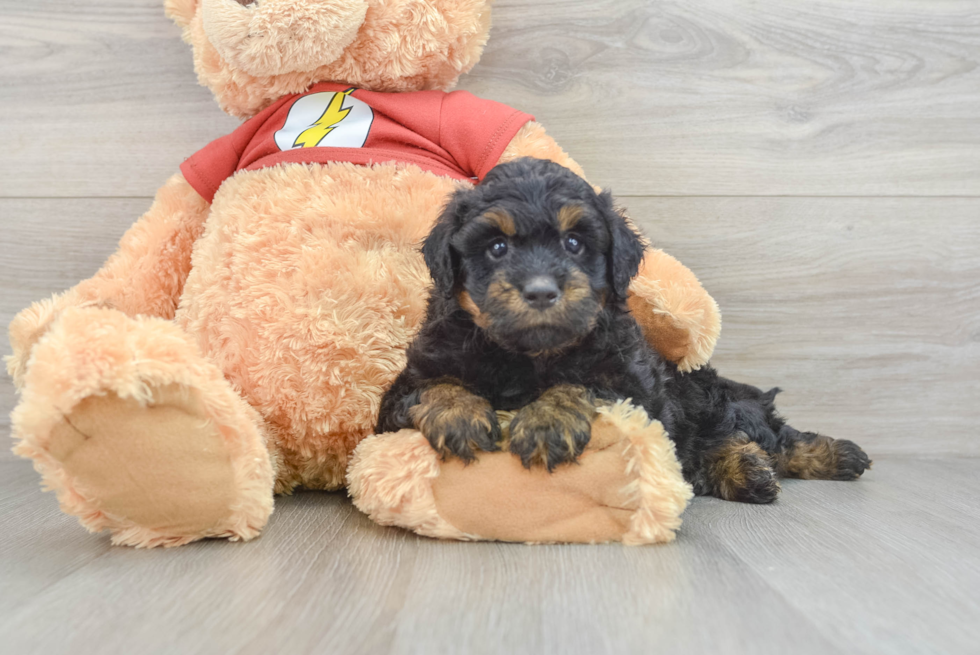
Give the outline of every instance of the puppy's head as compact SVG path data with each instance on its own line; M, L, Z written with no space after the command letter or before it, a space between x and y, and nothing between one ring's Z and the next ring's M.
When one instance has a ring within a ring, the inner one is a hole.
M624 302L630 281L642 261L644 245L614 207L609 193L597 194L590 185L569 170L550 161L525 158L495 167L478 187L456 192L425 242L422 250L435 284L435 292L458 303L495 342L509 350L533 355L559 351L577 342L594 328L598 315L606 305Z

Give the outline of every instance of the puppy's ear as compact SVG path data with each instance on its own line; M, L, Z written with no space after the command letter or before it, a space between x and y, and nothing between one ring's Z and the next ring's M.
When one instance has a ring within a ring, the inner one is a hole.
M455 288L456 278L459 271L459 257L452 247L451 241L456 232L463 209L464 195L467 191L461 190L453 195L429 234L425 239L422 248L422 253L437 292L447 297L452 296Z
M607 254L607 264L613 291L619 300L627 299L630 282L637 274L645 253L646 245L634 228L627 221L624 214L614 207L612 196L609 192L603 192L598 199L600 210L606 221L610 236L610 245Z

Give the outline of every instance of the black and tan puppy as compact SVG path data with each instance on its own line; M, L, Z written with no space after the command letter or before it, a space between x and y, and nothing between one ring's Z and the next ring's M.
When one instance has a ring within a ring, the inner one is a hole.
M422 247L434 283L426 321L409 349L407 366L383 398L377 431L419 428L440 454L470 460L479 452L509 448L527 466L538 464L551 468L576 459L588 442L596 404L629 398L663 423L675 443L684 474L697 493L746 502L771 503L780 489L775 476L844 480L857 479L871 462L856 444L794 429L776 414L773 401L778 390L766 391L719 377L710 366L684 375L650 348L626 306L627 289L645 254L641 240L614 207L609 193L597 194L586 182L558 164L540 160L524 159L496 167L477 188L457 192ZM515 410L508 443L503 444L495 410Z

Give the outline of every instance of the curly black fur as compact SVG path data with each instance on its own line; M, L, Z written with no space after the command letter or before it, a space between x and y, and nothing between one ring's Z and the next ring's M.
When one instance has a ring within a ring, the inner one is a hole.
M408 365L383 398L377 430L381 432L420 426L413 418L425 390L448 382L490 403L494 410L518 410L513 425L537 425L523 438L507 444L528 466L538 462L551 468L576 459L589 437L583 430L596 403L630 399L663 424L675 443L685 476L697 492L745 502L771 502L779 488L774 474L853 480L871 463L855 444L793 429L775 412L774 399L778 389L766 391L720 377L710 366L684 375L652 349L625 305L629 284L641 263L645 245L614 207L610 193L599 194L569 170L545 160L523 159L496 167L477 188L456 192L426 241L422 250L434 282L425 323L408 351ZM495 443L500 426L491 425L481 441ZM476 455L467 447L456 452L449 446L448 453L468 460ZM445 455L450 441L443 439L438 444Z

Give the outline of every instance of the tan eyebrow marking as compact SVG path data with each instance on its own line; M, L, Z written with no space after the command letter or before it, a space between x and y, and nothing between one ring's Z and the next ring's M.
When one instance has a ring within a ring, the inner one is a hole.
M501 209L492 209L481 216L484 221L497 228L504 234L508 236L514 236L516 233L516 228L513 217L507 212Z
M574 228L582 217L584 213L584 208L580 205L574 204L570 204L562 207L558 212L557 217L558 223L562 231L568 231Z

